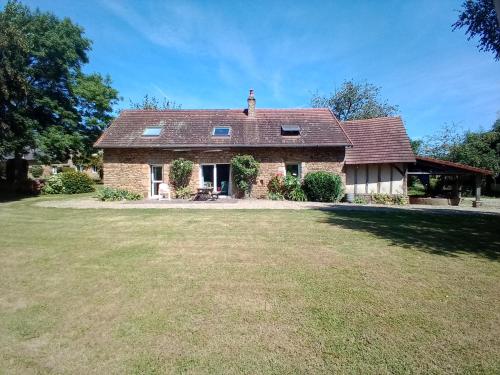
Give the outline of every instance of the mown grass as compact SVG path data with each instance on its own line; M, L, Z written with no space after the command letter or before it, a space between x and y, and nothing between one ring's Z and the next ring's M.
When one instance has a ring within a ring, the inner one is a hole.
M500 266L498 259L500 249L499 216L472 215L450 216L410 212L377 212L159 210L79 210L35 207L36 198L0 205L0 373L117 373L146 374L181 373L448 373L500 373Z

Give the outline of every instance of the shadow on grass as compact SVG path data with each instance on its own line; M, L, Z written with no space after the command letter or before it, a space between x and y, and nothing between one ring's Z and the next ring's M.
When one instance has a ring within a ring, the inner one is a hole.
M454 256L461 253L470 253L493 260L498 260L500 256L500 215L481 213L456 213L422 210L381 209L349 210L345 209L324 211L329 216L321 221L349 229L370 233L388 240L395 245L441 255Z
M10 192L0 191L0 203L4 203L18 201L28 198L32 198L36 195L25 194L19 193L14 193Z

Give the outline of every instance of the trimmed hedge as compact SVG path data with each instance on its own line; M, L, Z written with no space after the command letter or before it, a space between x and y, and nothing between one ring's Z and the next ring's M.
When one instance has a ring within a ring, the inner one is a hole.
M344 196L344 188L340 176L336 174L322 171L310 172L305 177L303 187L309 201L326 202L337 202Z
M42 190L46 194L74 194L90 192L94 192L94 182L87 174L73 170L68 170L64 172L50 177L46 182Z

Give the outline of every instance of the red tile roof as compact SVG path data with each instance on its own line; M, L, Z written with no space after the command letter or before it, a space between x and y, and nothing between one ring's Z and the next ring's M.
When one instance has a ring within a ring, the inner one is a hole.
M450 167L461 170L478 174L489 175L493 175L493 172L489 170L474 167L462 164L433 158L427 157L417 156L416 158L418 166L418 161L422 161L427 163L431 165L435 164L439 166Z
M370 119L346 121L342 122L341 125L353 144L353 148L347 148L345 162L347 164L395 163L400 162L415 163L415 156L412 150L410 142L403 123L400 117L382 117Z
M351 146L350 142L335 116L327 109L257 109L254 117L249 117L244 110L124 110L119 116L95 143L95 147L102 148L167 148L190 147L300 147L323 146ZM300 127L300 136L285 137L281 135L281 125L295 125ZM212 137L212 129L216 126L227 126L231 128L231 137ZM142 135L145 128L152 126L163 126L161 133L159 137L146 137Z

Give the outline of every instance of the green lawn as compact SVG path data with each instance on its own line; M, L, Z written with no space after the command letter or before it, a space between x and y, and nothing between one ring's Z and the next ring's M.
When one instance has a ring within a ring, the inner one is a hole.
M500 374L500 216L451 216L406 212L378 212L158 210L79 210L35 207L36 198L0 205L0 373L62 373L69 374L114 373L348 373L358 374L413 373Z

